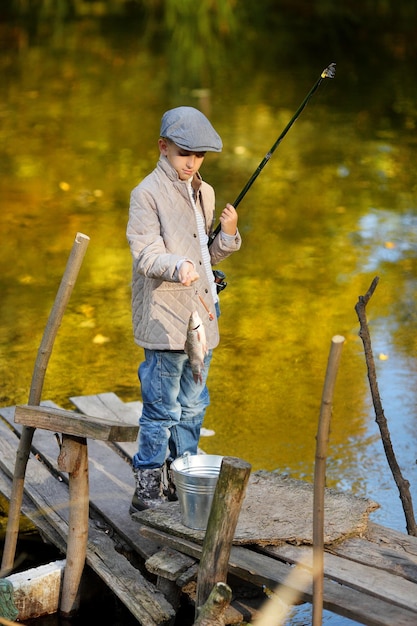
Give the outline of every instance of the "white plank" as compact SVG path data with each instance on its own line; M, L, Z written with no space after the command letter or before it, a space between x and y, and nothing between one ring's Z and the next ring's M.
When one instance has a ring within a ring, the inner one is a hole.
M58 611L60 594L66 560L60 560L37 567L33 568L11 575L6 578L13 586L13 598L14 604L19 612L18 617L19 620L31 619L45 615L56 613Z

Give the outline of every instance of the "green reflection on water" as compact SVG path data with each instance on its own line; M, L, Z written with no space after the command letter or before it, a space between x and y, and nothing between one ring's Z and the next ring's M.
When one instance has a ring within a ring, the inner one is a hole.
M311 103L239 208L243 249L222 265L230 284L222 296L221 343L215 354L209 380L212 402L204 425L217 433L201 443L207 452L235 455L251 461L253 468L280 469L310 479L313 473L315 438L330 339L336 333L346 337L335 397L330 446L329 485L346 485L359 493L371 492L378 501L378 483L369 483L368 465L386 470L374 429L362 347L354 307L359 295L365 293L376 272L382 280L370 307L371 325L390 347L392 360L377 362L389 390L389 364L394 363L395 373L415 368L415 295L416 278L414 223L416 212L412 138L407 135L415 120L403 82L396 92L381 89L382 75L369 77L369 93L351 93L356 84L341 72ZM143 353L133 343L130 320L130 256L125 237L129 192L155 165L160 117L165 109L179 103L210 107L210 114L226 145L222 155L207 155L202 174L217 190L218 208L233 200L324 67L312 59L297 73L283 62L271 72L266 66L247 73L252 60L243 56L241 68L233 64L211 74L211 98L168 81L167 58L161 51L154 52L130 31L110 37L91 21L65 26L60 41L39 41L17 52L2 51L1 118L0 190L2 199L1 318L2 405L26 402L36 354L75 234L80 230L92 239L50 360L43 395L69 408L68 396L114 391L127 401L139 397L136 369ZM414 387L404 384L400 409L409 416L405 427L412 431L416 421ZM401 453L408 455L402 431L397 434ZM391 411L400 399L389 392ZM392 72L385 77L389 86L395 84ZM401 114L392 114L393 101Z

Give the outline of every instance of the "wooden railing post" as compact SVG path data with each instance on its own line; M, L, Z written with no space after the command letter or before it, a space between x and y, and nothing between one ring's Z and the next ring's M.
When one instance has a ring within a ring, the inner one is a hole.
M207 600L215 584L219 582L226 582L230 555L233 540L251 469L251 465L245 461L232 457L224 457L222 463L210 513L200 561L197 584L196 601L196 616L199 609Z
M61 450L58 459L58 468L69 473L69 528L67 544L66 560L60 604L60 611L63 616L73 616L79 608L80 599L79 594L80 584L86 558L88 535L89 513L88 451L86 438L70 436L63 434Z

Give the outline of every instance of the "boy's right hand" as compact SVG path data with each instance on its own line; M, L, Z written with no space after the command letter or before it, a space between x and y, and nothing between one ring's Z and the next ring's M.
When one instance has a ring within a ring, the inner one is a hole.
M194 282L199 279L199 275L196 271L194 265L189 261L184 261L179 268L178 273L179 281L185 286L190 286Z

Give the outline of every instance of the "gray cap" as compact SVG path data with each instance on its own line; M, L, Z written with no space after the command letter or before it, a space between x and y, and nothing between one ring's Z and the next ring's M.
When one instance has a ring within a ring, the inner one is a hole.
M192 107L182 106L167 111L163 116L161 122L160 136L170 139L178 146L183 149L188 151L203 152L210 151L219 153L222 149L222 141L220 137L204 114Z

